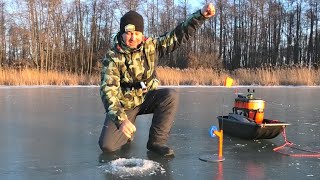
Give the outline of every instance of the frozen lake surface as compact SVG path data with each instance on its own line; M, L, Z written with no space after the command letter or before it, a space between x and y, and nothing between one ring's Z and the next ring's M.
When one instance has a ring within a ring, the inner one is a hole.
M212 125L219 126L216 116L230 113L235 96L234 91L246 93L247 87L235 87L231 88L219 87L175 87L180 94L180 105L171 134L169 143L174 149L176 154L175 158L162 158L147 151L146 145L150 123L152 115L139 116L136 124L137 130L134 141L115 153L103 154L99 148L97 142L104 119L104 110L99 95L99 87L0 87L0 179L33 179L153 179L180 180L211 179L320 179L320 158L306 158L285 156L272 151L274 148L284 143L282 135L270 140L248 141L224 135L224 156L225 160L221 163L211 163L200 161L199 156L206 154L217 154L217 139L209 138L208 131ZM320 87L255 87L257 97L263 98L266 102L265 118L277 119L293 124L286 128L288 139L301 147L320 151ZM140 173L127 176L110 172L108 165L120 158L148 160L149 165L159 165L158 170L146 174Z

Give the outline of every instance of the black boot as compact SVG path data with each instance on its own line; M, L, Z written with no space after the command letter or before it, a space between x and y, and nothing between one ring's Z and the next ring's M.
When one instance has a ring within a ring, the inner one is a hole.
M174 151L169 147L165 144L153 143L149 143L148 141L147 145L147 149L153 152L163 156L174 156Z

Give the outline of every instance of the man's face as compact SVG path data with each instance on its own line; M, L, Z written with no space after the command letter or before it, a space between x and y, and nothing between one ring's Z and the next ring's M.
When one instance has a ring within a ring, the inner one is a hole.
M131 48L137 48L138 45L142 43L143 39L143 35L142 32L136 31L129 31L124 33L123 32L122 37L126 45Z

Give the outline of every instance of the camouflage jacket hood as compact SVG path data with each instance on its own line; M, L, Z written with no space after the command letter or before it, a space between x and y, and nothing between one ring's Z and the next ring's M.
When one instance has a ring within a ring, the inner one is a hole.
M128 119L125 111L133 108L143 103L146 93L143 93L142 88L124 88L124 84L132 84L137 82L145 82L147 91L151 91L156 89L159 83L155 76L155 69L157 65L158 58L168 54L173 51L188 40L190 36L194 35L196 30L202 25L205 19L200 13L200 10L193 14L185 21L178 25L174 30L156 38L151 38L145 39L137 49L131 49L125 45L124 42L119 42L119 35L118 33L114 40L114 46L111 50L107 52L103 60L103 66L101 76L100 94L108 116L119 127L122 121ZM150 80L147 83L146 80Z

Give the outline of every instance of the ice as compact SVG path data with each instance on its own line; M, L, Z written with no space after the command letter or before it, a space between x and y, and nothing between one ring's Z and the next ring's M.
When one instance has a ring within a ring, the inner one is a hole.
M99 87L93 88L75 88L41 87L25 88L12 87L0 88L0 173L1 179L47 179L89 179L166 179L170 180L199 179L261 179L320 179L320 157L292 157L273 152L271 148L283 145L284 141L281 135L273 139L254 141L244 140L224 134L224 153L226 160L221 164L207 163L199 160L199 155L208 153L208 150L213 149L215 153L219 142L209 139L207 132L212 125L218 125L217 116L231 112L234 99L231 89L217 88L195 88L177 89L180 94L180 105L169 140L169 144L175 151L176 157L172 159L163 158L148 152L145 147L152 118L152 115L141 116L136 122L140 130L134 142L122 149L114 153L102 153L98 148L97 143L105 117L105 111L99 95ZM319 133L320 129L320 111L312 111L316 106L319 110L320 86L312 90L304 90L299 87L290 89L276 88L258 88L258 96L266 100L281 102L284 107L274 104L267 106L265 116L271 119L278 119L293 124L286 128L288 140L293 142L297 148L320 151ZM142 173L134 172L119 172L112 166L111 161L120 158L138 158L156 161L162 165L158 168L146 170ZM311 152L305 152L286 147L280 151L289 154L311 154ZM199 107L192 104L193 101L201 102ZM188 93L189 90L194 90L200 93ZM228 104L230 108L220 106ZM244 93L247 88L241 88Z
M104 170L104 172L119 176L119 177L123 177L140 176L140 177L145 176L149 176L154 175L158 173L162 174L166 172L164 168L157 162L150 160L141 159L133 158L128 159L124 158L120 158L110 162L105 165L98 167Z
M237 146L244 147L248 144L235 144Z
M315 123L311 123L307 122L309 123L305 123L303 124L308 125L316 126L319 125Z

